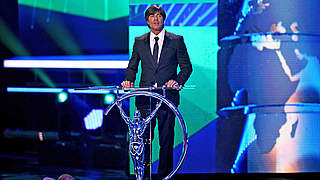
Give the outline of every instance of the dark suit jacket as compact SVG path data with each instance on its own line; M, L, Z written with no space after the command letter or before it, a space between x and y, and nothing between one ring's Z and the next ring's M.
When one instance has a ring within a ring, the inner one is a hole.
M125 76L126 80L134 82L136 78L136 74L138 70L138 66L141 59L141 64L142 70L141 79L139 85L141 87L148 87L153 86L156 82L159 87L164 86L166 82L172 79L176 81L183 86L190 76L192 71L192 67L183 38L183 37L166 31L165 33L163 45L158 64L156 64L153 58L150 47L150 32L143 35L135 38L135 41L131 58L128 65ZM173 91L171 92L167 92L167 98L171 101L177 106L179 103L179 91ZM177 74L177 68L179 64L180 70Z

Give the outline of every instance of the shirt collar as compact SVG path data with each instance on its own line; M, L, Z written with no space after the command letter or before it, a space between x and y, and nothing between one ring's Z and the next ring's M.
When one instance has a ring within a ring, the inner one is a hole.
M163 40L164 38L165 33L165 29L161 29L163 30L157 35L155 35L151 30L150 35L150 40L152 40L153 41L155 37L159 37L159 40Z

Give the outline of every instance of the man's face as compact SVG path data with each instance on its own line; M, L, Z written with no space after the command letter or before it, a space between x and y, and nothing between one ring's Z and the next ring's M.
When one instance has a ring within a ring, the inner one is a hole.
M159 13L161 12L157 12L154 14L149 16L147 22L147 23L152 31L161 31L163 27L163 16Z

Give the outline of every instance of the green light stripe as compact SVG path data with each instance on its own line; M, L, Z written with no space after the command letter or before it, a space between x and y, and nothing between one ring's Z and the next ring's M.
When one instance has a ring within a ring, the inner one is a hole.
M70 30L65 26L63 21L59 19L56 19L54 23L48 23L42 24L42 26L48 34L51 39L56 42L57 45L62 49L69 55L82 54L81 49L75 39L74 36Z
M129 11L128 0L18 0L19 5L23 5L33 7L64 13L69 14L87 17L106 21L109 20L129 16Z
M23 45L20 41L11 30L7 27L5 22L0 18L0 42L1 42L13 53L18 56L31 56L31 54ZM37 76L47 85L50 87L55 87L55 85L53 81L50 78L43 70L39 69L32 69L31 72L32 70L35 74Z
M29 56L31 55L23 45L20 41L15 35L7 26L5 22L0 18L0 42L2 43L13 53L20 56Z
M41 69L32 69L32 70L35 74L37 76L45 83L48 87L55 88L56 86L49 76Z
M82 51L71 32L67 29L63 23L64 22L57 19L56 19L54 25L53 23L43 24L43 26L42 26L46 31L51 39L56 42L58 46L66 52L66 54L71 55L77 55L82 54ZM103 85L102 81L100 79L95 73L94 71L90 70L84 70L84 73L88 78L94 85Z
M184 3L216 3L219 1L217 0L200 0L202 1L196 0L130 0L129 3L131 5L149 4L171 4L175 3L173 4Z
M102 86L104 85L103 83L97 75L93 70L83 70L83 71L88 78L89 78L91 82L98 86Z

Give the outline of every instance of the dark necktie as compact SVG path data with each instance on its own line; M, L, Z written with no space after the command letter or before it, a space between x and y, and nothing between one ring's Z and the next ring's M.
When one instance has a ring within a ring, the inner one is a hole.
M159 45L158 44L159 37L155 37L154 40L155 38L155 42L153 50L153 57L156 65L158 61L158 60Z

